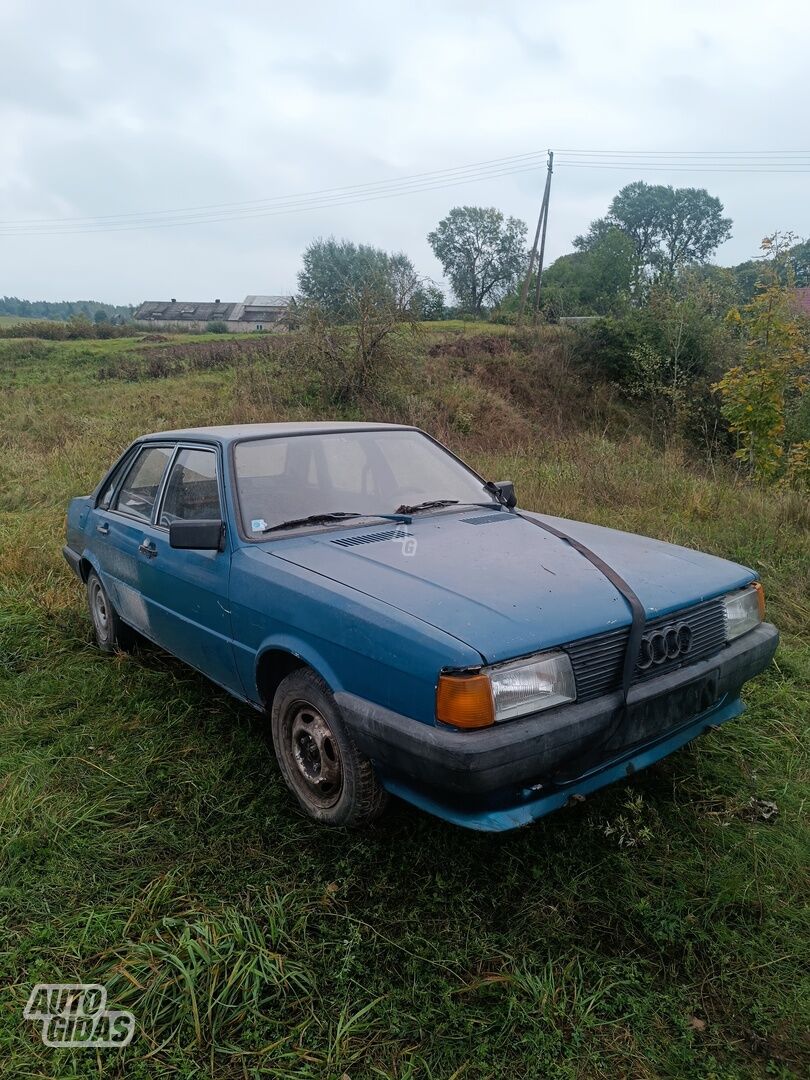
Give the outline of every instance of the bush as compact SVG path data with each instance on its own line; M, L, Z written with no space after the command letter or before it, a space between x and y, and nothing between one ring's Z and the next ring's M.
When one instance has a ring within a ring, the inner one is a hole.
M218 320L207 322L206 330L210 333L223 334L228 333L228 326L224 321Z
M635 366L632 356L649 341L641 312L635 311L622 318L609 317L575 328L579 337L581 355L594 369L610 380L625 386L633 374Z
M118 325L107 322L95 323L83 316L75 316L66 321L39 319L15 323L0 326L0 338L34 338L45 340L107 339L132 336L132 327L126 324Z

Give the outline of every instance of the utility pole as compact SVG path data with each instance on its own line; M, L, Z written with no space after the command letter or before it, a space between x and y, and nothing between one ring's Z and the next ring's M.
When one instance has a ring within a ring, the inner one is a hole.
M545 194L544 192L545 210L543 221L537 272L536 287L533 316L533 325L538 321L542 277L544 262L544 256L549 207L551 184L553 169L553 151L549 150Z
M547 218L553 160L553 152L549 149L546 182L528 267L527 273L521 289L518 317L518 326L522 322L525 310L531 276L533 269L541 233L543 242L541 249L540 264L542 268L543 253L545 241L545 225Z

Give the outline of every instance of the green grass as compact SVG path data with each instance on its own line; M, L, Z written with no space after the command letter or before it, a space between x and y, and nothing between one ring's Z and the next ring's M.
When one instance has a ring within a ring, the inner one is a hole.
M127 440L145 430L202 422L323 415L324 405L297 377L228 368L132 382L96 378L98 367L143 347L135 340L106 342L0 343L0 981L0 1056L9 1076L431 1078L799 1077L810 1065L807 906L807 721L810 714L810 510L796 493L764 491L697 469L675 448L660 452L627 432L627 416L615 409L599 427L569 422L567 435L552 434L543 399L516 401L524 385L514 357L498 391L475 364L419 360L380 395L373 412L427 424L490 476L515 478L523 505L653 534L739 559L760 570L783 643L773 668L746 690L748 713L651 769L516 834L468 834L395 802L371 834L327 832L299 815L279 778L264 720L156 649L107 658L94 649L80 590L60 558L67 498L88 490ZM138 1037L127 1051L57 1051L44 1048L21 1009L35 981L106 982L112 1005L135 1011ZM761 820L758 799L777 803L776 820ZM581 413L574 396L562 411Z

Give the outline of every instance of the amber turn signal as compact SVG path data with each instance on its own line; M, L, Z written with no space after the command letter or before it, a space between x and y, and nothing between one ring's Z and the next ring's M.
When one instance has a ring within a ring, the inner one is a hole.
M469 729L486 727L494 724L494 704L489 678L485 675L441 675L438 682L436 700L436 716L439 721L460 728Z
M765 599L764 588L760 582L758 580L752 584L757 594L760 620L764 622L765 616Z

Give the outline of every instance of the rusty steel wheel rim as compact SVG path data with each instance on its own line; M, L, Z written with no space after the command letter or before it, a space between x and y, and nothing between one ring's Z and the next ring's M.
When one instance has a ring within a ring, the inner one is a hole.
M307 799L322 808L332 807L339 800L343 786L343 770L338 744L325 718L314 706L306 702L295 702L290 709L288 729L287 751L297 785Z

